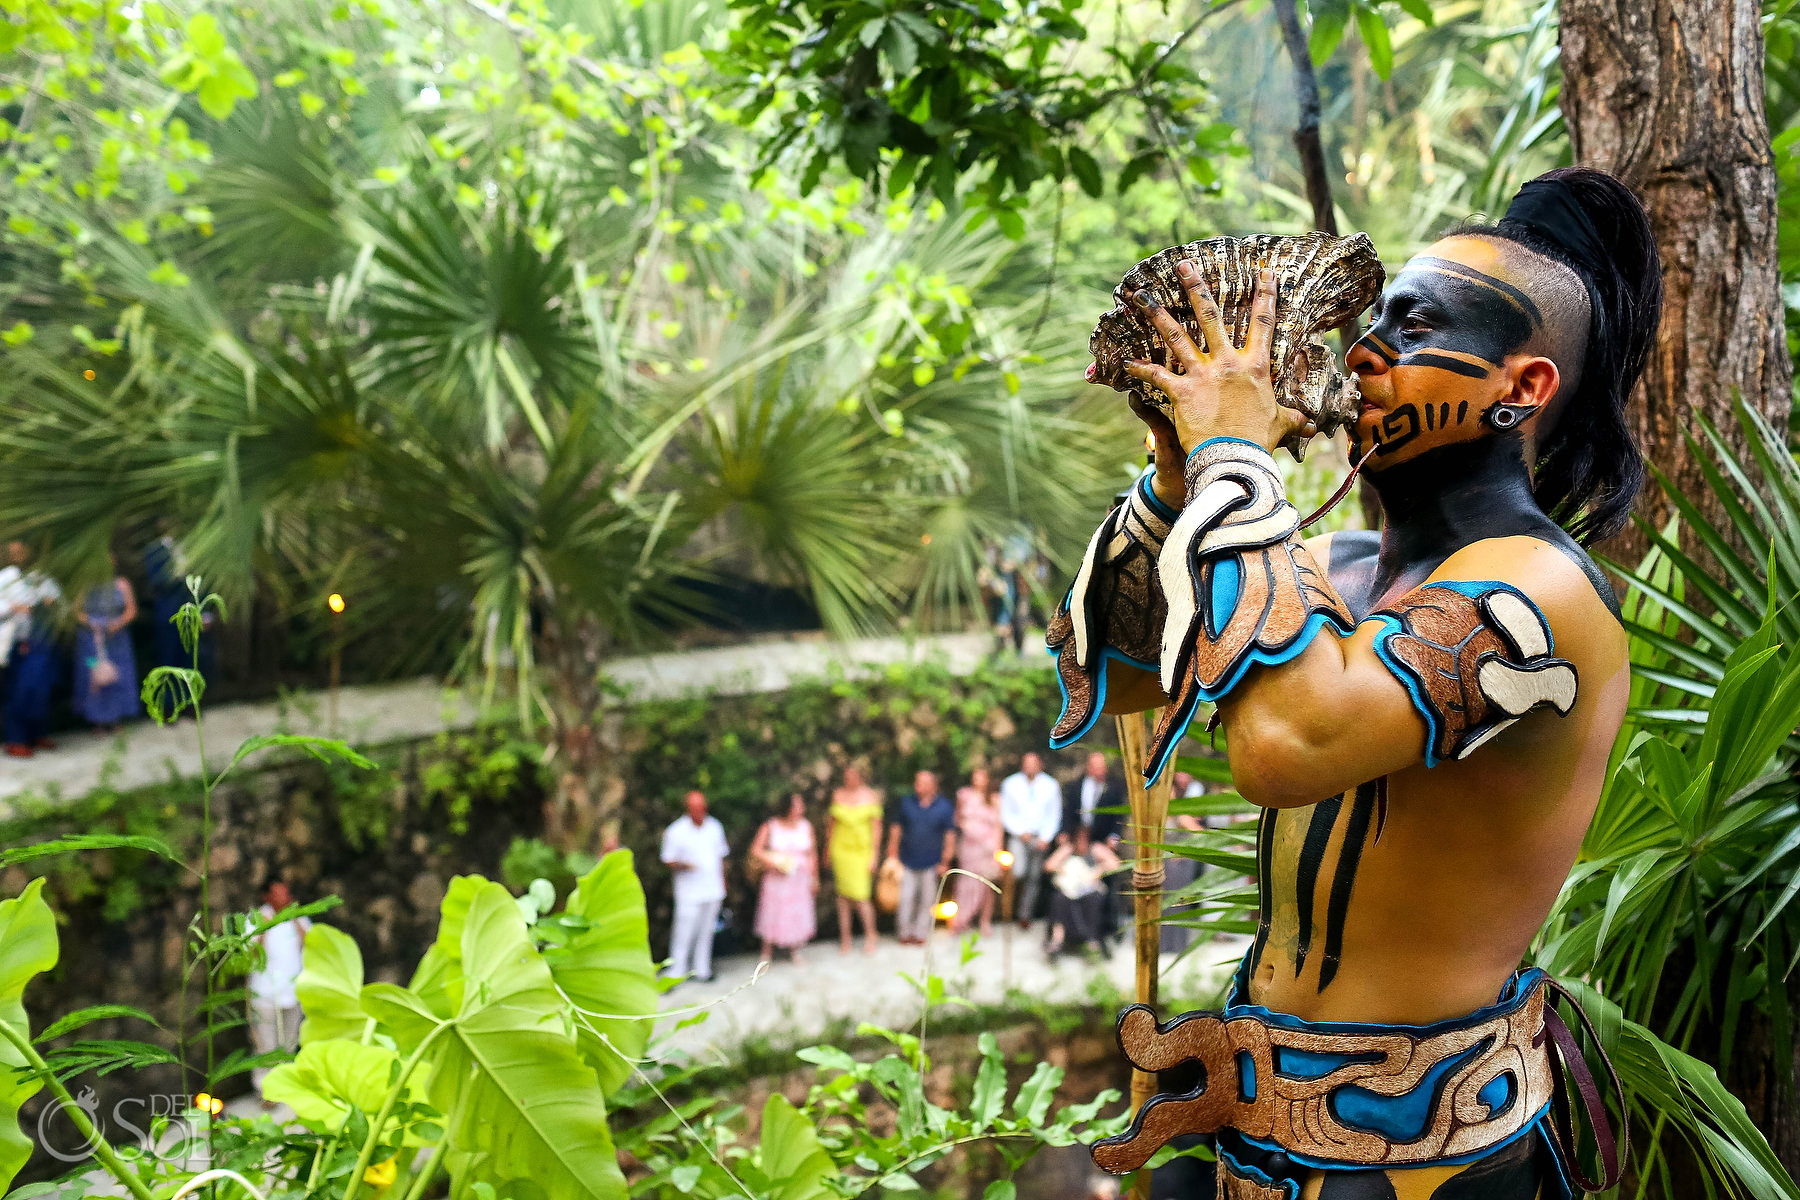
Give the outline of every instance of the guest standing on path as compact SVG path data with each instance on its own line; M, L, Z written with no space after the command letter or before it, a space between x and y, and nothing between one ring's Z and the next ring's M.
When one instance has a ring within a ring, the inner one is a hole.
M297 1050L302 1013L296 990L296 981L302 970L304 940L313 923L303 916L271 925L276 915L293 903L289 886L279 877L270 877L263 885L264 902L258 910L259 926L267 925L254 936L264 958L260 968L250 973L247 980L251 1041L256 1054ZM272 1064L252 1068L252 1083L259 1092Z
M897 922L901 945L923 945L932 932L937 891L940 880L952 862L955 851L955 809L950 800L938 794L937 779L932 771L922 770L915 774L913 794L902 799L897 820L889 829L886 858L898 860L903 871L900 903Z
M1021 758L1021 770L1007 778L1002 784L1000 798L1001 817L1014 858L1014 871L1021 884L1020 904L1016 914L1020 928L1028 928L1034 918L1046 855L1061 826L1062 794L1056 780L1044 772L1041 757L1035 752L1026 752Z
M116 574L111 582L91 588L84 597L76 643L73 707L76 713L107 734L115 731L119 723L136 716L140 708L138 677L128 626L136 619L138 609L130 581ZM116 565L109 554L109 563L116 572Z
M1106 754L1096 751L1088 755L1083 774L1064 787L1061 833L1071 833L1076 825L1087 827L1094 842L1104 843L1116 851L1123 823L1120 814L1101 810L1124 807L1127 801L1124 779L1110 773Z
M853 765L845 768L842 786L834 790L829 811L826 839L834 876L841 953L849 954L852 942L851 907L861 916L866 954L876 953L875 911L872 901L872 880L876 868L882 804L879 794L867 785L860 769Z
M996 898L995 888L985 881L998 881L1001 869L996 856L1001 847L1003 830L1000 818L998 794L991 786L989 771L979 766L971 772L969 784L957 792L957 867L980 878L958 875L954 883L954 894L957 910L951 924L952 931L960 934L978 921L980 934L985 937L990 933Z
M686 814L669 825L663 837L660 858L674 874L674 913L668 974L678 980L689 977L702 981L712 980L712 947L720 906L725 896L724 867L729 851L722 825L708 814L705 794L696 788L685 795Z
M55 746L48 736L50 695L57 676L58 658L53 635L54 606L61 598L61 589L55 581L29 567L31 552L24 542L14 541L8 544L8 558L21 574L13 580L5 598L8 615L17 622L6 678L3 737L5 754L14 757L30 757L38 750Z
M790 950L794 964L803 963L801 949L816 933L815 899L819 890L814 832L805 815L804 797L795 792L782 801L780 813L764 823L757 832L750 853L764 868L754 929L762 941L761 960L769 961L774 947Z

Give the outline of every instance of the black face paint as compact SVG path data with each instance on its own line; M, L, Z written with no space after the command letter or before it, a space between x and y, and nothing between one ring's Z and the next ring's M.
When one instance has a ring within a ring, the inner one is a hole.
M1540 311L1528 295L1508 283L1462 264L1428 256L1411 261L1377 304L1374 323L1359 343L1391 367L1403 365L1433 366L1472 378L1482 378L1526 342L1543 323Z

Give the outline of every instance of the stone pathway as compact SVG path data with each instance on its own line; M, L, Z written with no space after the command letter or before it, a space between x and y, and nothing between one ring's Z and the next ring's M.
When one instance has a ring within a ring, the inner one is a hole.
M1041 946L1042 923L1030 931L1012 930L1010 970L1002 931L976 943L981 955L961 965L961 942L946 932L937 932L928 948L901 947L891 937L880 940L875 956L864 955L860 941L851 955L841 955L835 943L819 941L806 948L801 966L785 960L771 963L753 984L757 961L753 955L715 961L715 981L684 983L664 996L665 1018L652 1052L664 1060L683 1053L701 1062L729 1063L746 1043L760 1039L781 1050L801 1047L841 1027L866 1022L897 1029L916 1028L921 1008L920 993L902 974L923 979L928 949L933 972L945 978L947 994L985 1005L1072 1004L1089 1003L1111 1010L1121 997L1130 999L1134 985L1133 945L1121 937L1110 954L1097 962L1074 956L1046 957ZM1221 988L1247 947L1247 938L1221 939L1198 948L1171 968L1172 955L1165 955L1161 993L1175 1001L1211 997ZM698 1023L677 1029L678 1020L706 1006L708 1016Z
M673 698L700 693L732 695L777 691L800 679L822 676L835 668L852 677L867 675L895 662L942 661L953 673L968 674L989 654L994 640L984 632L905 639L896 637L833 641L820 637L804 637L616 659L606 671L632 701ZM61 736L58 747L29 759L0 759L0 817L11 811L6 799L32 793L50 799L79 797L100 786L128 789L198 774L201 761L191 720L163 729L141 720L112 737L82 731ZM337 734L358 745L373 746L414 739L474 724L481 715L466 696L425 679L341 689L338 704ZM330 700L325 692L297 693L278 701L220 705L207 710L205 728L209 760L216 770L246 737L274 732L327 735ZM1032 668L1049 664L1046 655L1029 655L1025 661Z

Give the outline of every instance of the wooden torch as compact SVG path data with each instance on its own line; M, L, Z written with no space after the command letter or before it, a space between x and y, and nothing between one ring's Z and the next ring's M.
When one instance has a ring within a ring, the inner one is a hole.
M1119 714L1115 718L1129 797L1129 837L1134 853L1132 860L1132 892L1135 908L1135 1000L1154 1007L1158 1002L1160 931L1165 874L1162 846L1172 791L1172 775L1167 765L1154 781L1145 782L1144 776L1150 732L1161 719L1161 707L1147 713ZM1134 1114L1158 1090L1154 1073L1132 1070L1131 1105ZM1141 1200L1147 1200L1150 1193L1150 1171L1139 1170L1133 1194Z

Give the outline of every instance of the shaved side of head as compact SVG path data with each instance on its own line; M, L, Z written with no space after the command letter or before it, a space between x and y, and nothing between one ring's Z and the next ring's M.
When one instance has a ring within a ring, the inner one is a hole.
M1578 273L1569 266L1510 239L1492 236L1484 232L1451 230L1445 240L1466 236L1480 239L1496 249L1507 269L1508 281L1529 296L1539 310L1533 333L1517 352L1548 358L1556 364L1560 378L1555 404L1559 408L1580 386L1591 321L1591 305L1587 288Z
M1523 351L1552 359L1560 374L1557 402L1564 401L1579 389L1587 348L1591 318L1591 304L1586 286L1573 268L1507 239L1493 239L1508 264L1522 278L1521 288L1536 302L1542 316L1542 327Z

